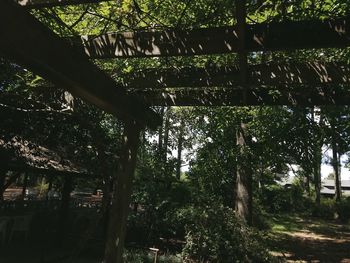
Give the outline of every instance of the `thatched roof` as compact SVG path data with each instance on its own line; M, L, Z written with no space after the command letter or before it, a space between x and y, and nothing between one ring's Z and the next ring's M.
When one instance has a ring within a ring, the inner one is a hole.
M63 155L58 152L30 141L26 140L19 136L15 136L8 140L7 141L4 137L0 138L0 154L2 159L5 159L7 168L28 168L39 169L56 172L70 173L83 174L89 174L88 170L73 162L69 160L62 158Z

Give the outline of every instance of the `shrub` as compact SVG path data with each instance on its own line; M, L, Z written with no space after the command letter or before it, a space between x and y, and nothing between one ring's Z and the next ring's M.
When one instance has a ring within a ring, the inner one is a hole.
M334 219L336 211L335 202L335 200L334 199L330 199L326 198L328 199L321 199L320 205L317 205L317 203L313 209L312 214L315 216L320 217L324 219Z
M253 226L260 230L267 230L271 228L270 220L269 219L269 215L265 210L263 206L257 201L259 200L254 200L253 207Z
M272 258L268 253L263 244L262 239L257 232L255 232L237 220L232 209L218 205L201 208L192 208L188 218L192 218L192 222L187 226L186 243L183 249L184 262L219 262L223 263L242 262L271 262Z
M336 210L338 214L340 220L345 223L350 219L350 197L348 197L346 198L341 200L340 202L336 203Z
M262 196L262 203L267 210L272 213L296 211L304 211L306 207L305 208L305 204L307 204L306 199L303 195L303 189L298 185L293 185L292 184L290 188L286 188L280 185L272 185L267 187L263 191Z
M138 249L127 249L129 250L125 250L123 259L125 263L153 263L155 255L151 252L146 250ZM157 262L160 263L178 263L182 262L180 257L176 255L164 254L159 254L157 258Z

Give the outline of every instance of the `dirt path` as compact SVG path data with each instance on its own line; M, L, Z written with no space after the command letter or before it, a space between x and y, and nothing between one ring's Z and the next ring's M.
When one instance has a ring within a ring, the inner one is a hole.
M272 253L286 262L330 262L334 263L338 262L345 263L350 263L350 225L345 225L334 222L328 222L312 219L307 220L296 217L291 219L292 222L287 223L287 227L283 227L283 223L273 231L271 235L272 245Z

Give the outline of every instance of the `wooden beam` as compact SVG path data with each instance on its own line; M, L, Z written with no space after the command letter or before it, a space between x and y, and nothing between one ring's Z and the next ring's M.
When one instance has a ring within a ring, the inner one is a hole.
M189 30L184 30L170 29L162 31L138 31L130 32L112 33L96 36L83 36L80 38L70 38L70 41L85 52L90 58L101 59L108 58L141 57L182 56L213 54L222 54L236 52L238 51L238 41L236 27L218 27L216 28L205 28ZM331 20L317 20L297 21L275 22L252 25L247 25L245 38L246 48L247 52L299 49L322 48L338 48L350 46L350 16Z
M350 83L350 66L346 63L327 63L311 62L309 63L286 63L276 64L272 63L249 66L247 76L247 84L250 86L267 85L271 86L286 85L318 85L341 84ZM177 69L148 69L131 74L124 74L122 86L128 89L156 89L180 87L231 87L238 86L240 82L239 67L232 66L230 67L215 67L211 67L203 68L189 67Z
M122 87L118 86L112 78L106 74L96 66L83 54L70 46L70 44L55 34L36 19L11 0L2 0L0 3L0 22L3 26L0 27L0 54L9 58L24 66L49 80L57 86L63 87L68 90L74 95L83 99L123 119L131 118L138 121L141 124L146 124L154 128L160 123L159 117L151 110L145 106L141 101L134 97L127 95Z
M235 106L286 105L298 105L302 106L325 105L350 105L350 92L339 87L334 88L330 87L315 88L307 87L292 89L283 88L277 89L260 88L248 89L246 96L246 102L244 102L243 91L242 89L236 89L228 88L224 89L188 90L190 89L171 91L156 91L136 92L139 96L143 97L148 104L154 106Z
M109 1L111 0L13 0L17 3L25 8L32 9L36 9L53 7L60 6L76 5L87 4L97 4L101 2Z

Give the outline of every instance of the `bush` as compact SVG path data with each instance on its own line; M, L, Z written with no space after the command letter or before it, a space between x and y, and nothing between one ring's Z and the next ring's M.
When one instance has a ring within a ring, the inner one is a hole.
M263 191L262 196L262 204L269 212L274 213L284 212L299 211L306 211L307 198L303 196L303 189L298 185L293 185L292 184L290 188L286 188L280 185L273 185L266 187Z
M189 210L190 214L188 218L192 218L192 223L187 226L186 242L183 251L184 262L219 262L223 263L242 262L271 262L272 259L263 244L262 239L258 234L237 220L232 209L218 205L201 208L193 208Z
M336 210L338 214L339 218L342 222L346 223L349 221L350 217L350 197L348 197L346 198L341 200L340 202L336 203Z
M269 219L270 215L265 211L264 207L260 204L258 200L254 200L253 207L253 226L260 230L267 230L271 229L271 224Z
M155 255L152 252L144 250L139 249L135 249L129 250L131 249L124 251L124 256L123 258L125 263L153 263ZM178 263L182 262L180 257L175 255L161 254L159 254L157 258L157 262L160 263Z
M334 199L330 199L326 198L328 199L321 199L320 205L315 204L315 206L313 209L312 214L315 216L325 219L334 219L336 211L335 202L335 200Z

